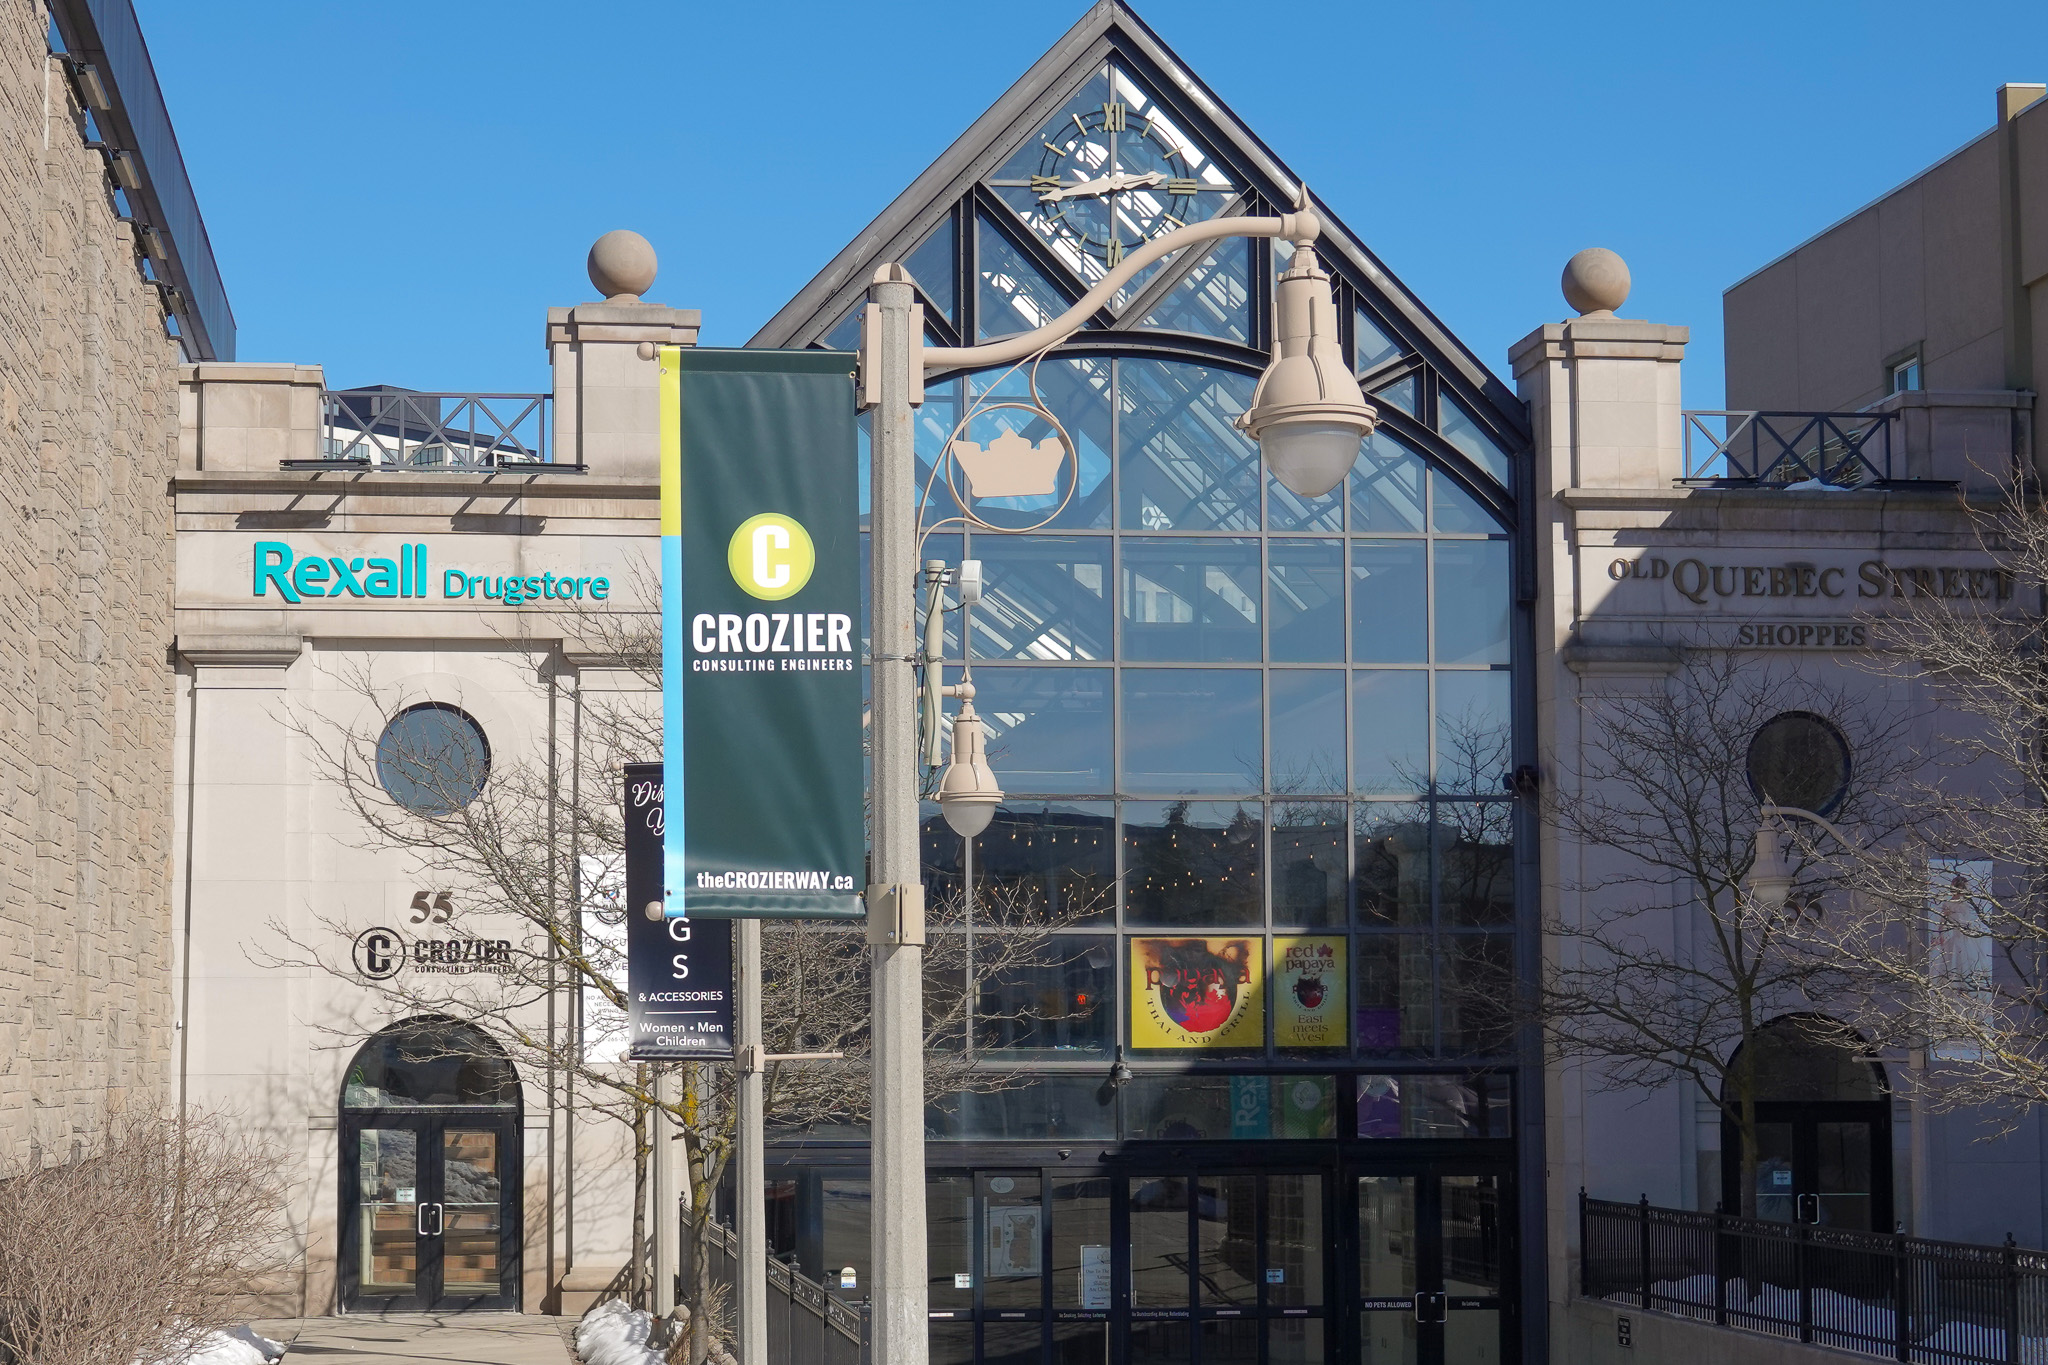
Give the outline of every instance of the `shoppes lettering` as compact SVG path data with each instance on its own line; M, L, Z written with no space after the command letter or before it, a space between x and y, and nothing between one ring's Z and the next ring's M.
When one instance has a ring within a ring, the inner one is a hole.
M607 601L611 586L607 576L519 575L473 573L461 568L446 568L431 574L425 543L401 544L394 557L297 555L287 543L261 540L254 545L252 596L263 599L273 590L287 603L298 605L306 598L427 599L435 586L441 599L497 601L508 607L539 601Z
M1618 557L1607 566L1610 579L1667 582L1680 597L1702 607L1723 599L1840 599L1947 598L2005 602L2013 596L2013 576L1997 566L1898 566L1873 558L1852 567L1793 561L1770 564L1711 564L1697 557L1671 561L1658 557Z

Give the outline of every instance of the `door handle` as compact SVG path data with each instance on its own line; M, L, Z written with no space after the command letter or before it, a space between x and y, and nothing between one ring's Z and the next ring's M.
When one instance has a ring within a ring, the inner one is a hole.
M1818 1194L1812 1193L1803 1193L1796 1196L1796 1220L1803 1223L1818 1224L1819 1220Z
M416 1231L419 1236L440 1236L443 1229L443 1206L439 1203L422 1203L417 1206ZM432 1215L432 1227L428 1227L429 1211Z
M1443 1323L1447 1321L1446 1306L1446 1294L1442 1292L1419 1291L1413 1297L1413 1310L1415 1320L1419 1323Z

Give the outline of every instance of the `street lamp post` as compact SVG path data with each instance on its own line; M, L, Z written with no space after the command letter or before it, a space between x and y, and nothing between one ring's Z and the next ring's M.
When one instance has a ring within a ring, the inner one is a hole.
M860 405L871 413L871 881L868 891L868 938L873 954L871 1149L873 1357L879 1365L926 1365L928 1296L923 1136L922 954L925 939L918 831L918 706L914 678L918 574L914 407L922 403L925 373L1010 364L1049 349L1073 334L1139 271L1178 250L1225 238L1286 238L1297 250L1277 287L1274 355L1239 426L1260 443L1265 461L1282 484L1302 496L1321 496L1340 483L1376 419L1341 352L1331 287L1313 248L1322 228L1302 189L1295 212L1275 217L1227 218L1183 226L1129 254L1064 315L1032 331L978 347L926 347L912 278L900 263L881 266L873 277L860 333ZM954 759L980 763L978 746Z
M1751 866L1744 879L1745 888L1759 907L1774 915L1786 905L1796 879L1796 870L1785 853L1786 831L1781 821L1786 818L1805 820L1825 830L1844 848L1854 848L1855 844L1843 831L1819 814L1795 807L1766 804L1759 807L1760 821L1755 837L1755 850Z

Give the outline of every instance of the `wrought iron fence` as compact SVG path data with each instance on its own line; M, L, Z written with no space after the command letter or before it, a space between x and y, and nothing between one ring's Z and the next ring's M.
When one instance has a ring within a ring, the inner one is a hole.
M768 1327L767 1360L775 1365L869 1365L871 1340L869 1311L865 1302L853 1305L832 1296L826 1288L783 1262L770 1258L765 1267L768 1285ZM736 1233L725 1225L713 1224L713 1281L723 1288L729 1315L737 1306L738 1243ZM740 1365L768 1365L744 1360Z
M1581 1294L1694 1319L1892 1360L1956 1365L2048 1365L2048 1252L2018 1248L2009 1237L2003 1246L1965 1244L1703 1213L1590 1199L1581 1191Z
M546 394L467 393L428 393L397 389L379 388L324 392L321 453L318 459L285 461L288 468L370 468L421 472L485 471L555 472L579 469L549 459L550 396Z
M1898 413L1782 412L1730 410L1684 411L1684 478L1689 481L1773 487L1808 485L1843 488L1891 481L1894 477L1893 429Z

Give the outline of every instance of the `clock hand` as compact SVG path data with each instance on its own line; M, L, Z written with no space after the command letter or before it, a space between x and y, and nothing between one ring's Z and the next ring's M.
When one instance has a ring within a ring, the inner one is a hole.
M1158 186L1165 183L1168 178L1163 172L1154 171L1135 175L1118 173L1079 182L1070 186L1062 186L1040 195L1040 203L1047 204L1078 197L1096 197L1128 189Z

